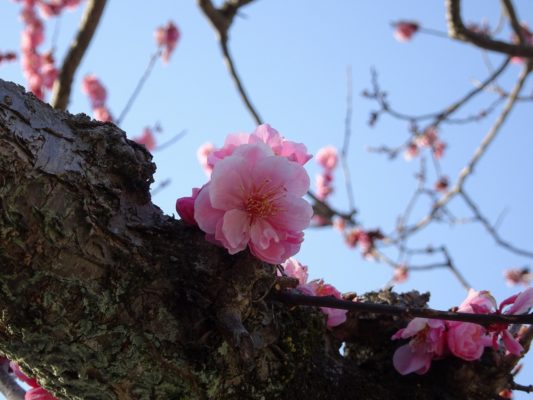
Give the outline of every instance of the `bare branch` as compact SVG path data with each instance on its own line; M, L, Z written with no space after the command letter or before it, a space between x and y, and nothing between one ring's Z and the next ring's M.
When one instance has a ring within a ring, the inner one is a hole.
M460 193L461 196L472 211L474 213L475 219L481 223L496 242L498 245L514 253L522 256L529 257L533 258L533 252L519 248L501 238L495 227L488 221L486 217L482 215L480 209L474 202L471 197L462 190Z
M533 314L512 315L508 314L478 314L437 310L426 308L412 308L385 304L367 303L337 299L332 296L311 296L288 291L278 292L276 291L271 294L274 299L290 305L299 305L342 309L357 312L366 312L389 315L396 315L407 319L411 319L416 317L466 322L474 323L485 326L498 323L505 324L533 324Z
M513 44L501 41L479 34L468 29L464 24L461 15L461 0L446 0L446 4L448 24L448 33L451 38L470 43L480 48L498 52L506 54L510 56L515 56L531 58L533 57L533 47Z
M347 89L346 106L345 127L345 131L341 155L341 159L344 176L345 185L347 193L350 212L355 211L355 202L353 189L351 181L351 176L347 158L348 158L349 145L351 134L351 123L353 111L353 96L352 73L350 65L347 69Z
M527 44L524 37L523 32L523 28L522 28L517 16L513 5L511 0L502 0L502 7L509 19L520 45L523 46Z
M154 66L156 61L158 60L161 55L161 50L158 50L152 55L146 68L143 74L137 84L132 94L128 100L124 108L121 112L119 116L116 121L116 124L118 127L125 117L142 88L147 79L151 72Z
M200 8L211 23L217 34L219 43L227 69L230 74L245 105L248 110L257 124L261 124L262 120L258 113L253 106L238 74L228 47L228 33L234 17L238 13L239 8L252 2L254 0L227 0L220 8L216 8L210 0L198 0L198 4Z
M77 34L72 42L68 52L65 57L59 75L54 84L51 103L54 108L65 110L68 106L74 75L92 39L104 10L107 0L88 0Z
M448 192L438 201L433 206L431 212L412 226L406 229L402 234L404 235L414 233L427 225L432 221L438 210L451 201L457 194L461 192L466 180L472 173L478 162L485 153L490 145L496 137L507 118L514 105L530 71L528 66L525 66L500 115L494 124L475 151L471 159L468 163L462 170L459 175L457 182L452 189Z

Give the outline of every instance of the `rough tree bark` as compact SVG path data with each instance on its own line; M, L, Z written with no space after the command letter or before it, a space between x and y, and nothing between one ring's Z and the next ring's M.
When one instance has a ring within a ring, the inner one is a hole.
M275 269L245 253L234 256L205 241L201 232L163 214L150 200L149 188L155 168L149 153L112 124L93 121L87 116L56 111L13 83L0 82L0 352L35 374L45 387L64 399L491 399L507 384L511 363L489 350L479 362L470 363L451 358L435 362L427 376L400 376L392 367L392 353L399 344L390 341L391 334L406 323L395 317L351 313L347 322L331 332L326 329L323 315L315 309L282 305L267 296L274 284ZM403 295L383 292L368 294L358 299L423 307L428 297L414 292ZM346 344L344 357L338 351L343 340Z

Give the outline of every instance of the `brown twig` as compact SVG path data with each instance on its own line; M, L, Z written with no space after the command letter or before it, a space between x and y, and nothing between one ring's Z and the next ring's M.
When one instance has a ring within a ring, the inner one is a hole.
M511 0L501 0L502 4L502 7L509 19L512 27L515 33L517 38L520 45L523 46L527 45L526 41L523 34L523 29L519 21L512 3Z
M350 65L347 69L347 89L346 104L345 127L344 138L341 153L341 160L344 176L344 180L348 199L348 203L350 211L351 212L355 211L355 201L353 189L351 181L351 176L348 161L349 146L351 135L351 123L353 112L353 96L352 73Z
M459 193L465 202L469 207L473 213L476 220L481 223L496 242L500 246L508 250L509 251L522 256L529 257L533 258L533 252L527 250L521 249L515 246L509 242L501 238L495 227L489 222L485 216L483 216L479 208L471 198L470 196L466 194L464 190Z
M239 8L250 3L255 0L227 0L220 8L216 8L210 0L198 0L198 5L210 22L217 33L219 43L223 56L224 61L229 72L246 107L257 124L262 124L262 120L252 103L246 91L238 74L228 47L229 30L233 21L234 16L238 13Z
M141 90L143 86L150 74L156 62L160 58L162 50L158 50L151 56L148 64L143 74L137 84L132 94L129 98L125 106L121 112L115 123L118 127L123 120L130 109Z
M494 124L475 151L472 157L465 167L461 171L454 187L450 190L440 199L433 205L431 212L416 223L402 232L402 235L412 234L429 224L440 209L451 201L462 190L467 179L473 172L477 164L497 135L513 107L530 71L528 66L525 66L521 73L519 78L508 99L501 113Z
M480 48L506 54L510 56L533 58L533 47L521 45L512 44L494 39L487 36L479 34L468 29L464 24L461 15L461 0L446 0L446 9L448 24L448 33L451 38L470 43Z
M52 99L50 103L54 108L65 110L68 106L74 75L91 41L103 13L107 0L88 0L78 31L65 57L58 76L53 86Z
M523 385L512 382L510 385L510 389L512 390L516 390L525 392L529 393L533 392L533 385Z
M342 300L329 296L311 296L287 291L279 292L275 291L270 294L274 299L290 305L297 305L323 307L342 309L357 312L365 312L390 315L396 315L407 319L411 319L416 317L476 323L480 325L487 326L493 324L533 324L533 314L512 315L506 314L478 314L437 310L431 309L413 308L384 304L370 303Z

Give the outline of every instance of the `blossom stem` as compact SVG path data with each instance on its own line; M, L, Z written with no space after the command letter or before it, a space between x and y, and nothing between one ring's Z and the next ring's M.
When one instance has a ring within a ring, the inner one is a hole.
M358 312L369 312L378 314L397 315L406 318L412 318L419 317L423 318L447 320L476 323L485 326L493 324L533 324L533 314L512 315L502 314L477 314L436 310L432 309L412 308L392 305L371 303L362 303L353 301L341 300L331 297L325 296L321 297L305 295L286 291L273 291L271 297L275 300L291 305L299 305L335 308Z

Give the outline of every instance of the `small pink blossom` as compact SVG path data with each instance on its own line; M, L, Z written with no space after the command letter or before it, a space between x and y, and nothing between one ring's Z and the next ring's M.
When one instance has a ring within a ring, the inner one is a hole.
M180 37L180 33L176 25L170 20L165 26L159 27L156 30L154 35L157 45L163 49L162 57L164 62L167 63L169 60L173 52Z
M347 318L347 310L325 307L321 307L321 311L327 315L327 327L330 328L337 326L345 322ZM342 299L341 293L332 285L324 283L322 280L316 280L309 283L316 296L331 296L337 299Z
M329 195L333 193L334 189L332 185L331 185L333 178L330 173L325 173L321 174L316 174L316 195L321 201L325 200Z
M148 127L146 127L143 131L142 135L133 139L136 142L145 146L147 150L151 152L152 151L156 148L156 141L154 135L152 131L153 130Z
M400 283L404 282L408 279L409 273L407 266L403 265L398 265L394 270L394 272L392 280L394 283Z
M194 218L194 204L197 197L201 189L197 188L192 188L192 194L190 197L186 197L178 198L176 202L176 209L179 215L184 222L190 225L197 226L196 220Z
M405 339L412 338L409 343L398 348L395 352L393 358L393 364L395 368L400 374L405 375L411 373L424 374L429 370L432 359L442 357L445 347L446 336L445 331L446 327L444 321L431 319L419 318L415 318L409 322L406 328L401 329L392 336L392 340L399 339Z
M465 322L448 322L448 328L447 341L449 350L457 357L469 361L471 361L479 359L483 353L485 347L490 340L486 335L483 327L477 324Z
M315 158L318 164L323 168L330 171L334 169L337 165L338 159L337 151L335 147L331 146L327 146L322 148L316 153Z
M434 143L432 148L433 152L434 155L436 159L441 159L447 146L446 143L443 142L437 139Z
M514 268L508 269L504 271L504 276L507 284L510 286L521 284L525 286L530 286L531 281L532 279L532 275L528 267L524 268Z
M113 118L110 112L107 107L103 106L101 106L93 109L93 116L96 120L104 122L113 122Z
M194 217L200 227L209 237L213 237L233 254L241 251L248 247L254 255L264 261L274 264L279 264L298 252L303 238L302 230L308 227L313 213L312 208L302 197L307 191L309 186L309 178L302 166L283 157L276 156L270 147L261 142L236 147L232 154L217 162L210 181L200 192L195 202Z
M410 142L406 147L406 149L404 153L404 158L407 162L418 156L420 152L418 147L417 144Z
M446 193L448 191L449 183L448 179L446 176L442 176L436 181L434 186L435 190L442 193Z
M437 142L438 138L438 133L435 127L431 126L430 126L420 135L416 137L416 144L420 147L433 147L436 142Z
M400 21L394 24L395 28L394 35L395 39L401 42L405 42L410 41L412 37L419 29L419 23L412 21Z
M297 260L292 257L283 262L282 266L287 276L292 277L298 279L300 285L304 285L307 283L308 275L308 267L303 265Z
M459 312L471 313L480 314L487 314L496 309L497 303L495 299L489 291L475 291L474 289L470 289L467 298L463 302L458 308Z
M210 176L212 172L213 166L208 161L208 157L216 150L214 145L210 142L206 142L198 148L197 153L197 158L200 164L208 176Z
M94 75L86 75L82 82L82 91L88 96L91 103L92 108L100 107L105 105L107 97L107 92L105 88L101 83L99 79Z

